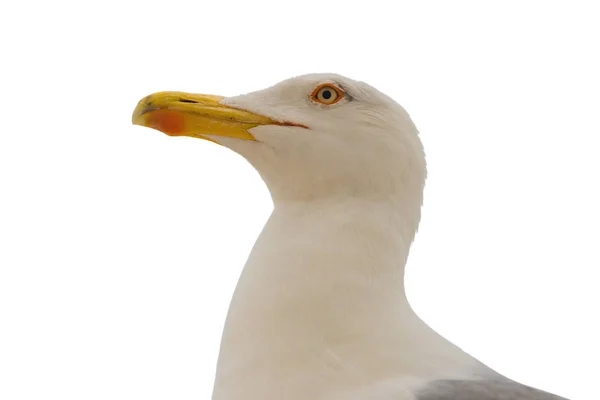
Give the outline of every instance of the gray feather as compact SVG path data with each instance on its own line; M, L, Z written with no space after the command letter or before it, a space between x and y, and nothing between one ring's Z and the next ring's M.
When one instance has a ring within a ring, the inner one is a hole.
M420 389L416 395L416 400L567 400L567 399L509 380L439 380L431 382L424 387Z

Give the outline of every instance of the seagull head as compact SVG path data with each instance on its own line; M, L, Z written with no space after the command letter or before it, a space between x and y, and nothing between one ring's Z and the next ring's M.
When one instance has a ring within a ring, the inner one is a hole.
M406 111L394 100L367 84L334 74L311 74L288 79L265 89L233 97L226 97L178 92L159 92L146 97L138 103L132 118L134 124L150 127L172 136L189 136L213 141L240 154L254 166L268 186L274 201L313 201L349 198L383 200L404 198L408 192L420 205L425 176L425 158L417 130Z

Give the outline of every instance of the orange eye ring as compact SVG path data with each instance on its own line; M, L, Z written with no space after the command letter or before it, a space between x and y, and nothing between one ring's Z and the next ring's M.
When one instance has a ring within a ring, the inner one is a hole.
M318 103L326 105L330 105L334 104L338 102L343 98L344 92L336 86L332 84L328 83L320 85L312 92L311 97L312 100Z

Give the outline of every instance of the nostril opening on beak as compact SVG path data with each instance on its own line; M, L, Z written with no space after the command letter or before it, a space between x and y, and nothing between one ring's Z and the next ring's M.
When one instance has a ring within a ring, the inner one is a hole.
M188 99L180 98L179 101L185 103L193 103L195 104L199 102L196 101Z

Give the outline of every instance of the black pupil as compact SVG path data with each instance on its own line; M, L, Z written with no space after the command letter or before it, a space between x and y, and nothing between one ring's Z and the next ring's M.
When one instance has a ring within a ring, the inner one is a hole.
M330 90L324 90L322 94L322 97L327 100L331 98L332 96L332 94Z

